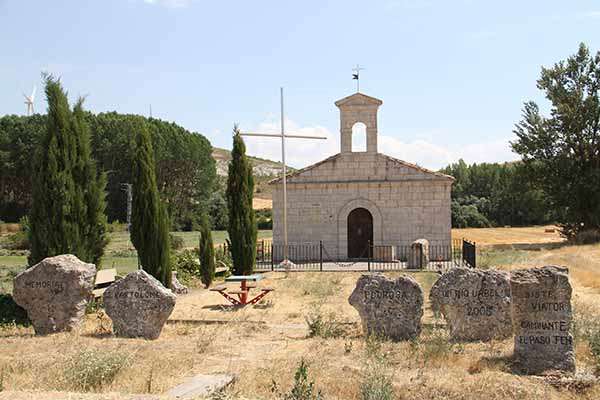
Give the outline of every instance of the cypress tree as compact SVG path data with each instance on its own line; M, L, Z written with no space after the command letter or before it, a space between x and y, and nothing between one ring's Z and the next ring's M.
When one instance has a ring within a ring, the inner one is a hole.
M131 241L137 250L140 263L143 269L161 282L165 287L169 288L171 283L170 247L169 240L169 221L165 206L160 200L156 180L154 156L150 137L146 125L142 122L138 122L132 127L136 130L132 174L132 187L133 195L132 212Z
M70 253L87 262L99 263L106 243L106 219L104 215L105 202L104 198L105 176L97 176L95 162L91 159L89 130L84 121L83 102L80 98L73 112L69 106L67 96L59 80L48 74L45 78L45 92L48 104L48 111L46 131L35 158L29 237L31 245L29 264L32 265L49 256Z
M229 215L228 230L234 273L238 275L245 275L252 274L255 263L257 228L252 204L254 185L252 166L245 153L245 145L237 127L235 125L233 140L232 158L229 164L226 195Z
M95 264L99 264L100 260L104 253L104 248L108 243L108 239L106 226L107 220L105 213L106 204L105 191L107 180L105 172L98 174L96 164L91 155L90 132L89 127L85 121L85 114L83 110L83 100L81 97L76 104L73 111L73 128L77 142L77 156L74 166L74 177L78 184L76 197L80 212L82 224L80 232L82 245L82 253L86 253L85 259L91 259Z
M214 280L215 272L215 259L211 228L209 222L207 215L203 214L200 220L199 258L200 264L201 281L207 289Z

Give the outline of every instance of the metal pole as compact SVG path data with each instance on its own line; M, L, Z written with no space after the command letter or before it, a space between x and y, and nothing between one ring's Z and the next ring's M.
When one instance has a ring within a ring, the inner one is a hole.
M322 239L319 243L320 253L320 271L323 271L323 244Z
M286 177L287 173L286 169L285 148L285 141L284 114L284 109L283 90L283 86L280 89L281 117L281 137L282 159L283 188L283 214L284 236L284 260L288 260L288 243L287 220L287 192Z
M368 271L370 272L371 270L371 258L367 252ZM368 248L372 247L371 246L371 242L369 239L368 244Z

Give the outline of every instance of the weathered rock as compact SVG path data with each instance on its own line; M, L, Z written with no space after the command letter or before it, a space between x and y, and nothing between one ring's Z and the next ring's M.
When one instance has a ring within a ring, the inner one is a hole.
M575 371L575 357L571 329L572 317L571 298L572 290L568 277L568 269L564 267L550 266L539 268L518 270L511 272L512 312L513 326L515 331L514 344L514 354L516 363L525 373L536 374L552 370Z
M489 270L481 270L462 268L454 268L448 272L444 273L433 285L429 295L433 312L442 312L450 330L450 337L456 341L485 341L497 338L506 338L512 336L511 304L510 283L508 272Z
M177 278L177 271L173 271L172 274L171 287L171 291L176 294L188 294L189 290L185 285L181 284Z
M25 309L37 335L41 335L64 331L69 331L78 326L85 314L86 304L92 293L96 271L95 265L83 262L73 255L61 255L47 258L30 268L17 275L14 279L13 297L16 303Z
M359 311L365 335L376 334L395 340L407 340L417 337L421 331L421 318L423 314L423 291L417 282L410 276L403 275L395 280L391 280L380 274L361 275L355 288L349 299L349 303Z
M148 339L158 339L164 325L171 313L176 303L176 297L170 290L165 288L160 282L143 270L139 270L130 273L110 286L104 293L104 302L106 313L112 319L114 334L121 337L140 337Z
M193 377L189 378L183 383L175 387L168 391L167 395L172 398L184 400L202 398L222 390L233 382L237 378L233 375L227 374L208 375L200 374Z
M408 257L407 268L412 269L418 269L427 268L429 261L429 241L425 239L419 239L414 241L411 245Z

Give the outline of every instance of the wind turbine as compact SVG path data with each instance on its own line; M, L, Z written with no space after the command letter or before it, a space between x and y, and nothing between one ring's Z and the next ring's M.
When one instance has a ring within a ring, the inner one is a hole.
M28 96L24 94L23 95L26 99L25 103L27 106L27 114L28 116L33 114L34 112L34 99L37 87L35 85L34 87L31 96Z

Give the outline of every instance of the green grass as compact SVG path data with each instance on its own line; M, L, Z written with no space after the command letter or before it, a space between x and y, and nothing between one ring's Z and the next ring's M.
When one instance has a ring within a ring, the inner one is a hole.
M129 233L124 231L110 232L110 241L105 251L105 255L102 259L100 268L116 268L119 275L124 275L137 269L137 260L135 249L132 244L129 237ZM7 292L12 291L12 279L18 272L24 269L27 264L27 256L14 256L0 256L0 292ZM193 248L198 246L199 232L173 232L174 235L181 237L184 241L184 248ZM226 231L213 231L213 241L215 245L224 243L228 236ZM272 237L272 231L268 230L262 230L258 232L258 240L269 239Z
M130 240L128 232L112 232L110 235L111 240L106 249L106 253L133 250L135 250ZM184 248L193 248L198 246L199 232L195 231L190 232L173 232L174 235L180 237L184 240ZM213 239L213 244L223 244L228 237L227 231L212 231ZM269 239L272 237L272 230L260 230L258 233L258 240Z

